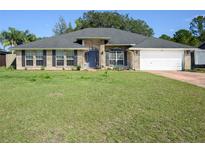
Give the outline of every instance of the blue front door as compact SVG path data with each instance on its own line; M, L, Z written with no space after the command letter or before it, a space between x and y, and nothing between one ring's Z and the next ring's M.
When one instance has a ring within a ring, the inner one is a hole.
M90 50L88 53L88 57L89 67L94 68L96 68L98 64L99 58L98 50Z

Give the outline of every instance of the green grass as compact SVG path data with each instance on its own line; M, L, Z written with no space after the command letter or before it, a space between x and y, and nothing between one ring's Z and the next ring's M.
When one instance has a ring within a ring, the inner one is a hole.
M52 72L54 71L13 71L2 69L0 72L0 142L205 142L205 89L181 82L150 74L141 72L136 72L110 71L107 73L103 71L92 72L66 71Z

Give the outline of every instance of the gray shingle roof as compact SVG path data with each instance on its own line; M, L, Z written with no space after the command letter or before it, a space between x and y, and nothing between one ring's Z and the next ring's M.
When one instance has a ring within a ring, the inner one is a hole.
M50 48L48 49L56 48L54 49L59 48L83 48L85 47L77 43L73 43L76 41L71 37L66 37L63 35L61 36L59 36L47 38L39 40L29 43L16 46L15 48Z
M170 41L157 38L151 37L150 37L146 39L140 43L137 44L133 47L140 48L193 48L190 46L186 45Z
M135 48L136 47L143 48L190 48L190 46L185 45L164 40L152 37L148 37L134 33L129 32L113 28L88 28L80 30L73 32L72 32L58 36L47 38L33 42L26 44L21 45L14 47L14 49L18 49L37 48L48 48L50 49L55 48L53 49L62 48L85 48L84 46L78 43L76 43L77 40L81 38L98 38L100 37L108 40L108 44L133 44Z

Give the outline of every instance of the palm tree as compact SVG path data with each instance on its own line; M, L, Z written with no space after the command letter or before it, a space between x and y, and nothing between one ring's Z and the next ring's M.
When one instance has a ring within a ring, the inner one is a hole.
M22 36L20 31L19 31L14 28L10 27L9 26L8 31L4 31L1 33L2 43L4 47L9 46L14 46L18 44L19 40Z
M8 31L3 31L0 36L0 40L3 46L5 47L9 46L14 47L12 46L18 45L29 42L37 40L37 37L33 34L31 34L28 30L24 31L21 31L16 29L12 27L10 27L9 26Z
M25 44L26 43L34 41L38 39L39 38L35 37L37 36L31 33L27 30L24 32L23 31L24 38L23 36L24 40Z

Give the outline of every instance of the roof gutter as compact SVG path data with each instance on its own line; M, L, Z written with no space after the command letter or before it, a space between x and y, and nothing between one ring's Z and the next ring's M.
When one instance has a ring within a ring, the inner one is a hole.
M12 48L9 50L89 50L89 48Z
M143 51L151 50L155 51L157 50L160 51L158 50L162 51L173 50L177 50L175 51L180 50L198 50L198 48L140 48L130 47L129 50L145 50Z
M137 44L135 44L107 44L104 46L133 46Z

